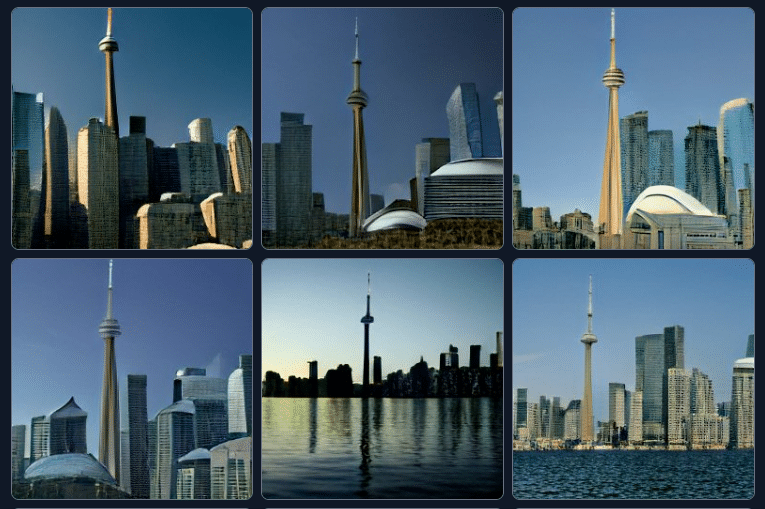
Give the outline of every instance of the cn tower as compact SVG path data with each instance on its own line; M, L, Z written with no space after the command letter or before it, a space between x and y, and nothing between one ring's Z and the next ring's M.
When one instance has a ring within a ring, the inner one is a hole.
M615 54L615 12L612 8L611 17L611 40L610 67L605 71L602 81L609 90L609 110L607 136L601 188L598 222L600 233L600 248L611 249L620 248L622 229L623 204L622 195L618 101L618 90L625 82L624 73L616 67Z
M99 327L99 332L104 340L104 373L102 391L100 432L99 451L99 460L119 484L120 478L120 442L118 385L114 344L115 337L121 333L119 324L112 314L112 269L113 261L109 260L108 296L107 301L107 313Z
M591 352L592 344L597 342L597 338L592 332L592 278L590 275L589 290L588 317L588 325L587 332L583 335L581 340L585 345L585 363L584 386L584 392L581 405L581 439L583 443L593 442L593 424L592 401L591 368Z
M369 397L369 324L373 323L374 319L370 314L370 302L371 280L370 274L368 272L368 283L367 308L366 315L361 318L361 321L364 325L364 355L363 378L362 397Z
M369 216L370 206L370 198L362 110L367 105L368 97L360 88L360 71L358 22L356 18L355 40L356 46L355 58L352 62L354 67L354 83L353 88L346 101L353 109L354 126L351 205L349 219L349 236L355 237L362 233L362 226L365 219Z
M118 139L119 137L119 129L116 98L116 94L113 65L113 52L119 51L118 42L111 36L112 26L112 9L108 7L108 16L106 36L99 43L99 50L105 53L106 72L105 93L105 124L113 129Z

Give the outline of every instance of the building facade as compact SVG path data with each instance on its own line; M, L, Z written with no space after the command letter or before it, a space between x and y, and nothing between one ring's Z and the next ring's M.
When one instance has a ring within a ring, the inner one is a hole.
M423 138L421 143L418 143L415 148L416 199L414 194L411 196L414 202L415 208L420 215L424 215L425 195L424 185L425 179L442 166L448 163L450 159L450 146L448 138Z
M687 446L690 437L691 419L690 421L691 409L691 373L687 370L680 368L668 368L667 383L668 392L667 405L668 410L667 433L667 443L669 447L676 446Z
M661 185L674 186L674 155L673 132L670 130L653 130L648 132L648 169L646 187L657 185Z
M155 466L152 478L152 487L151 498L162 499L175 499L177 491L177 471L176 464L177 460L195 448L194 442L194 404L189 400L180 400L160 411L156 417L156 434L157 438Z
M72 397L65 405L53 412L48 416L49 426L49 455L72 453L87 453L86 428L87 413L77 405Z
M119 139L119 164L120 248L138 249L138 229L136 215L139 208L149 201L149 181L148 164L149 154L147 149L146 128L146 122L145 117L130 116L130 135Z
M45 130L45 161L42 186L41 205L43 215L43 246L38 247L64 248L69 247L69 205L68 144L66 127L59 111L56 107L52 106L49 112L48 124Z
M113 130L100 122L97 118L91 118L87 126L80 129L78 133L78 197L86 217L87 247L94 249L115 249L119 247L119 173L117 139Z
M622 187L623 201L623 215L625 215L636 198L648 185L649 151L648 124L648 111L640 111L622 118L620 125Z
M685 139L685 157L686 165L685 172L686 192L698 200L714 214L726 214L724 194L724 184L721 172L718 150L717 131L715 127L700 124L688 127L688 134Z
M478 95L474 83L461 83L454 90L447 104L446 109L449 125L450 160L454 162L464 159L483 158L483 145Z
M734 364L733 369L730 424L730 447L739 449L754 448L754 357L748 357L737 360Z
M745 98L739 98L727 102L721 106L717 134L719 164L722 169L729 165L731 179L724 181L725 187L724 194L726 198L735 196L739 189L750 188L752 205L754 202L754 115L752 102ZM728 215L734 215L737 210L728 210Z
M39 190L41 186L44 157L44 102L42 93L32 94L12 91L12 233L12 243L14 247L23 249L31 247L33 225L37 212L30 202L30 190Z
M211 499L237 499L242 500L249 499L252 495L253 490L252 467L252 436L227 441L215 447L210 450L210 473Z
M127 374L127 417L129 458L128 462L129 482L129 491L134 498L149 498L150 492L147 405L147 376L142 374Z
M228 156L231 169L233 184L233 190L237 193L252 193L252 148L250 139L243 127L237 125L228 133L227 140Z
M252 395L252 354L244 354L239 356L239 367L232 372L228 379L227 389L228 405L228 431L230 435L252 435L252 404L253 400ZM311 372L311 378L315 380L316 374L317 366L313 365Z

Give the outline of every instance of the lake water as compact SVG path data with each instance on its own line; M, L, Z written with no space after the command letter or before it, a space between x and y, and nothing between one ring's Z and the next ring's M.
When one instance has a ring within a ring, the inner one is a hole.
M496 498L502 496L503 440L502 399L485 398L411 399L312 398L262 398L262 493L265 498L413 498L417 499Z
M748 499L754 495L754 450L676 451L607 451L594 451L513 452L513 497L520 499Z

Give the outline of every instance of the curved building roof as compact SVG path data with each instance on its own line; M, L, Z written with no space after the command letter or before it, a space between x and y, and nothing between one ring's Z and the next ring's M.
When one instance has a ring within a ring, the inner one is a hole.
M247 436L227 441L217 445L210 449L210 451L215 451L221 449L226 449L230 451L247 451L251 449L252 445L252 436Z
M200 244L192 245L186 249L236 249L236 248L228 245L215 243L204 243Z
M177 460L179 463L187 461L204 460L210 460L210 451L204 448L198 448L191 451Z
M87 413L78 406L74 400L73 395L68 402L58 409L52 412L47 416L50 418L64 418L83 417L87 417Z
M754 357L748 357L742 358L737 360L734 364L734 369L738 368L741 369L754 369Z
M196 410L193 401L186 399L182 399L159 411L157 415L174 412L187 413L191 414L195 414Z
M366 232L371 232L394 229L398 229L423 230L427 224L426 220L419 214L415 211L411 209L411 203L407 200L396 200L370 216L364 221L363 228Z
M633 213L638 209L652 214L686 214L700 216L716 216L710 210L694 197L675 187L663 185L659 185L649 187L639 194L627 213L627 221L629 221Z
M475 159L466 159L450 162L442 166L431 174L430 177L454 176L487 175L503 175L503 158L477 158Z
M89 454L75 453L67 453L65 454L57 454L41 458L30 465L25 472L25 478L31 481L46 479L69 478L75 477L91 479L102 484L118 485L117 483L102 464Z

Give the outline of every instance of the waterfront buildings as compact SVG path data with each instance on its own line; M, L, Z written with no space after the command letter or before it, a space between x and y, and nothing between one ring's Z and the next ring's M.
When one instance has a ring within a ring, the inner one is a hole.
M118 386L114 340L121 332L117 320L113 318L112 305L112 260L109 261L109 269L107 312L99 327L99 332L104 340L104 370L102 390L99 448L99 460L106 468L118 484L120 480L120 438Z
M527 427L527 398L528 388L518 388L516 391L516 395L514 403L514 414L515 416L513 421L514 425L513 432L514 436L518 436L518 432L519 428Z
M623 206L623 214L624 216L640 192L647 187L649 155L648 122L648 111L639 111L621 118L620 128L621 162Z
M609 384L609 423L614 423L619 428L624 428L626 425L627 416L625 410L627 408L625 400L626 392L624 383L613 383L613 382Z
M584 390L581 407L581 437L583 442L592 442L594 438L592 425L593 425L592 405L591 364L591 353L592 345L597 342L597 338L592 331L592 318L593 314L592 303L592 278L590 275L588 307L588 327L581 340L585 347L584 382Z
M478 95L476 89L475 83L461 83L454 90L446 106L446 110L449 123L450 157L451 161L480 158L484 156Z
M729 216L736 214L738 207L735 201L736 192L741 189L749 189L751 193L751 201L754 205L754 120L753 105L747 98L739 98L727 102L721 106L719 122L717 128L718 155L720 168L729 170L730 178L724 181L724 194L726 201L727 212Z
M733 369L730 423L730 447L742 449L754 447L754 357L745 357L734 362Z
M127 374L127 436L128 460L127 471L130 478L122 482L128 487L127 491L135 498L149 498L150 491L147 408L147 396L146 392L147 376L140 374Z
M96 118L91 118L88 125L79 130L77 146L78 150L77 160L78 170L78 198L86 218L87 247L94 249L115 249L119 247L119 173L117 139L112 128L103 124Z
M40 189L44 159L44 105L42 93L33 94L18 92L12 90L12 232L12 246L23 249L31 247L33 222L37 212L30 202L30 190Z
M570 401L565 411L564 418L564 426L565 430L564 435L564 440L580 440L582 435L581 434L581 400L576 399Z
M69 187L68 162L68 144L66 127L59 111L56 107L52 106L49 112L44 141L45 164L42 182L41 199L43 245L52 248L63 248L68 247L69 237Z
M611 19L611 36L610 40L611 48L610 67L604 72L603 83L609 90L609 110L606 143L598 220L598 229L601 234L599 246L602 249L620 248L620 238L622 233L623 203L621 177L621 158L618 109L618 88L625 83L624 73L616 67L615 50L615 14L612 8Z
M691 392L691 377L689 371L681 368L669 368L667 376L667 443L669 447L678 446L685 446L689 438L690 426Z
M640 390L636 390L631 393L631 399L629 409L629 419L628 438L631 443L641 443L643 440L643 392Z

